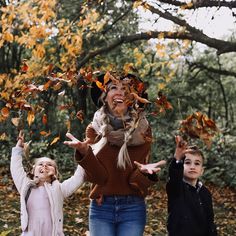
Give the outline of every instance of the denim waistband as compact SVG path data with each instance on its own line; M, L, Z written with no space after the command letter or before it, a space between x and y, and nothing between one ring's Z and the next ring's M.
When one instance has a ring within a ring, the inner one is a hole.
M103 202L118 203L133 203L137 202L144 201L144 198L139 196L133 195L127 195L123 196L119 195L112 195L110 196L103 196Z

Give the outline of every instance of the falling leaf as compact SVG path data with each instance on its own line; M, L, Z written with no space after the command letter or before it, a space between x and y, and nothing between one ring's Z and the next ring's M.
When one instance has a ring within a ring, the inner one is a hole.
M195 112L187 117L186 119L181 121L180 129L179 129L181 133L188 135L191 138L197 138L203 141L208 148L210 148L212 143L213 138L219 131L214 121L205 115L200 112Z
M49 132L44 131L40 131L40 135L47 137L51 134L50 130Z
M100 81L96 81L96 83L97 87L103 91L105 91L105 87L103 85Z
M35 115L33 111L32 110L28 111L27 118L27 120L30 127L32 123L33 123L35 119Z
M55 144L56 143L60 140L60 136L57 137L56 136L50 144L51 145Z
M162 92L160 92L159 91L158 96L155 102L157 109L158 107L158 112L160 113L164 113L166 110L173 109L173 108L170 102L167 101L167 97L165 95L164 96Z
M43 124L46 125L48 121L47 119L47 115L45 114L43 114L42 121Z
M84 120L84 112L81 110L76 113L76 117L81 121L82 124Z
M1 113L3 117L7 118L9 116L10 112L8 108L6 107L5 107L1 109Z
M21 72L27 72L29 67L27 67L29 66L25 63L25 61L21 67Z
M2 133L0 136L0 140L2 141L6 141L8 138L6 134L7 133Z
M141 97L137 94L132 92L132 93L129 94L133 95L136 100L141 103L146 104L151 102L146 99Z

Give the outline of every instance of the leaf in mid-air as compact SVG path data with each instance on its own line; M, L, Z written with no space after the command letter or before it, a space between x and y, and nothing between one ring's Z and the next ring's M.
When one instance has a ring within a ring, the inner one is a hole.
M50 144L51 145L52 145L56 143L60 140L60 136L57 136L57 138L56 136Z
M191 138L197 138L203 141L208 148L212 147L211 146L213 137L219 132L219 130L216 125L214 121L206 116L206 115L200 112L195 112L187 117L186 119L181 121L180 129L180 132L190 137Z

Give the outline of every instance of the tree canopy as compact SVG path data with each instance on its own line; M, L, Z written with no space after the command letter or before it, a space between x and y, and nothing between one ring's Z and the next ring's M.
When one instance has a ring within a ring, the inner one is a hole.
M235 132L235 90L234 86L236 73L234 56L236 48L235 32L222 39L209 36L201 29L191 24L190 15L203 9L216 12L223 8L229 9L234 20L236 5L235 1L221 1L217 0L199 1L130 1L126 0L114 1L106 1L100 0L94 1L35 0L23 1L1 1L0 13L1 17L0 28L0 121L1 125L0 132L2 142L12 139L17 129L25 128L34 140L44 140L48 146L43 149L59 144L67 130L75 130L82 138L86 124L92 119L92 114L95 109L88 96L91 83L96 80L95 71L121 70L137 74L143 81L148 90L150 104L148 114L150 120L154 127L159 127L154 131L154 159L158 158L155 153L159 152L167 155L171 148L171 139L174 130L179 130L179 121L189 119L198 123L202 122L213 129L209 120L214 120L224 136L219 138L217 153L221 149L221 145L229 143L228 151L232 149ZM163 19L173 23L173 27L169 30L140 30L141 11L150 12L153 25ZM167 143L169 147L166 151L163 145ZM198 47L198 42L206 47ZM202 126L201 133L206 128ZM214 13L211 20L214 21Z

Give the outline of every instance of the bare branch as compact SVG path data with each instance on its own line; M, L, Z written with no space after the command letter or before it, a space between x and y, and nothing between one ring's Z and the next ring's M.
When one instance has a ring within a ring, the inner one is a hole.
M211 67L209 67L205 65L204 64L199 62L194 62L196 63L189 63L190 67L190 69L192 68L196 69L197 68L201 70L201 71L204 70L208 71L209 72L222 75L227 76L231 76L236 77L236 72L226 70L218 69Z
M121 45L127 43L129 43L141 40L147 40L160 37L170 39L179 39L183 40L188 39L188 40L200 42L210 47L215 48L218 52L218 54L230 52L236 52L236 41L235 43L211 38L205 35L199 31L195 31L197 32L193 34L186 32L177 32L159 31L161 32L155 31L151 31L149 32L141 33L132 35L122 36L119 38L110 43L103 47L97 49L88 53L80 60L78 64L78 68L80 68L84 65L91 59L97 56L98 55L108 52Z
M223 1L217 0L194 0L190 2L186 3L176 0L159 0L160 3L164 3L169 4L173 6L181 7L183 9L194 9L208 7L227 7L231 9L236 8L236 1L229 1L221 0Z

